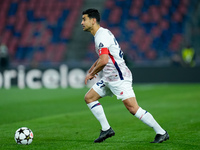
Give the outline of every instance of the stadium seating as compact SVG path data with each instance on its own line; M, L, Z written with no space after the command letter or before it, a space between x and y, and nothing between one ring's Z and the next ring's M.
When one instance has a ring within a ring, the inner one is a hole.
M184 26L187 19L187 15L186 15L193 4L188 0L125 0L107 0L102 14L102 20L101 25L111 30L120 44L123 51L129 54L127 56L130 60L137 61L146 60L148 61L169 58L175 53L179 51L181 43L183 40ZM89 56L95 59L96 55L94 51L93 54L90 49L92 49L91 43L88 47L89 51L86 57L87 60Z
M78 18L79 12L85 0L0 0L0 43L3 43L7 45L11 59L15 62L23 63L28 61L49 63L62 61L67 51L67 47L74 29L74 25ZM184 26L188 18L187 15L189 11L193 9L194 4L188 0L110 0L106 0L102 14L101 25L111 30L119 42L122 49L125 53L128 53L127 58L133 61L158 60L169 58L175 53L179 51L181 43L183 42ZM97 56L94 50L94 44L92 40L88 47L88 52L86 53L85 60L95 60Z
M56 62L60 62L65 55L67 47L68 42L70 39L73 30L74 24L77 19L79 10L82 5L83 0L1 0L0 5L0 18L1 22L0 25L0 42L6 44L8 47L9 53L13 61L22 63L23 62L43 62L47 63Z

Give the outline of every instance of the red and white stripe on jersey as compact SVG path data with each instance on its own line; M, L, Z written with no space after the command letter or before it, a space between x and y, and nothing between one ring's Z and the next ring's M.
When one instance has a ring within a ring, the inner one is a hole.
M109 55L113 63L119 74L121 80L124 80L121 70L118 65L114 58L111 54L109 50L107 49L109 48L101 48L99 51L99 56L103 54L105 54Z
M109 54L109 52L108 48L101 48L99 51L99 56L103 54Z
M109 55L114 65L118 72L119 76L121 80L124 80L121 70L114 58L111 54L109 50L108 53L109 51Z

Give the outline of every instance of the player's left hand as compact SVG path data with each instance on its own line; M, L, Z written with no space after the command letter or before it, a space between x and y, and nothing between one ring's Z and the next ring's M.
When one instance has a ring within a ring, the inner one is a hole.
M99 76L97 75L99 74L93 75L90 73L88 73L85 78L85 85L86 85L88 80L92 80L92 79L97 77L95 76Z
M95 77L90 74L92 73L88 73L85 78L85 85L86 85L88 80L91 80Z

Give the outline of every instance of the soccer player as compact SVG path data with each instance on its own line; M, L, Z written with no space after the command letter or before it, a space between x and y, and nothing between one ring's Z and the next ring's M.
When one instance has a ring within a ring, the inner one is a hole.
M84 31L88 31L94 36L95 44L95 48L97 53L100 57L94 63L89 70L85 78L85 83L86 85L88 80L91 80L97 76L100 71L103 71L103 75L101 79L95 84L92 87L86 94L84 98L89 108L100 123L102 128L100 135L94 142L97 143L103 142L106 139L115 135L115 133L109 124L106 117L102 106L98 100L103 97L108 96L116 95L117 99L121 99L128 111L149 126L153 128L156 133L155 140L151 143L160 143L168 139L169 139L169 135L156 121L150 113L140 107L137 102L135 96L132 86L132 75L128 67L127 67L123 58L123 53L120 47L113 34L109 30L104 28L100 26L100 13L95 9L88 9L82 12L82 20L81 24Z

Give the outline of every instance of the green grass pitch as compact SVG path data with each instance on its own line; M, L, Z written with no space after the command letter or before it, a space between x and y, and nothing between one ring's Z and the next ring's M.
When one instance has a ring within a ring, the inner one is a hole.
M0 149L3 150L64 150L128 150L132 149L139 150L180 150L195 150L200 149L200 84L137 84L133 87L136 94L137 100L140 106L150 112L162 127L168 131L170 138L168 141L158 144L148 143L153 140L155 136L154 130L144 124L139 120L128 112L121 101L116 99L116 97L107 97L100 100L110 124L116 133L116 135L108 139L102 143L92 143L99 136L100 130L100 125L88 108L84 101L84 96L88 89L73 89L69 88L65 89L58 89L54 90L44 89L35 90L27 89L22 90L15 88L9 89L11 90L0 89ZM14 142L14 134L17 129L24 126L30 128L34 134L34 138L31 145L19 145Z

